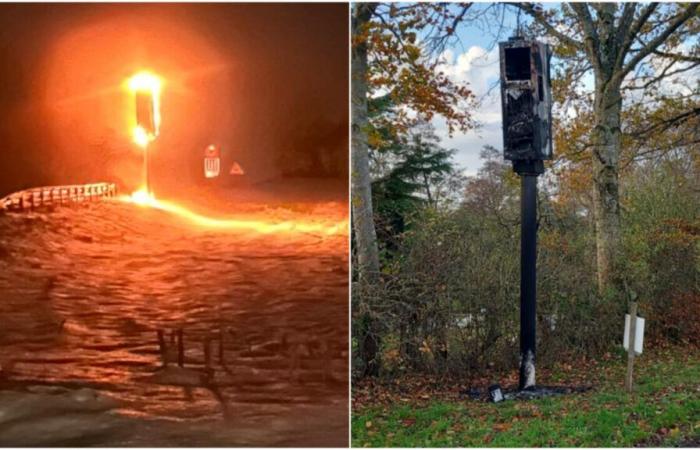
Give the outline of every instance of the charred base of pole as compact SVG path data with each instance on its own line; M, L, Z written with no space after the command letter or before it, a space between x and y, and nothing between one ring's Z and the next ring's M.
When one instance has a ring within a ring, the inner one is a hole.
M472 400L499 403L503 401L512 400L524 401L540 399L541 398L582 393L592 390L593 386L533 386L523 390L514 388L503 389L499 385L495 384L485 390L475 389L473 388L460 392L461 397L468 397Z

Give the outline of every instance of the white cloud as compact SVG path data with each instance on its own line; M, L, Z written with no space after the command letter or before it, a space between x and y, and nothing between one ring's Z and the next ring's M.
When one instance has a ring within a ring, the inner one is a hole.
M432 120L437 133L443 140L443 146L450 148L454 148L458 150L455 158L459 165L469 174L474 174L482 164L479 155L484 145L491 145L497 148L502 148L500 93L497 85L499 76L499 61L498 46L489 51L479 46L472 46L465 53L455 54L450 48L441 55L443 62L439 67L453 82L467 83L480 103L472 113L473 118L481 124L481 128L464 133L456 132L450 139L444 119L438 118Z
M499 75L498 52L498 47L495 47L490 51L478 46L472 46L465 52L457 55L451 50L446 50L441 56L443 63L439 67L451 79L456 82L465 83L469 83L471 89L478 97L486 94L489 89L489 83L497 80Z

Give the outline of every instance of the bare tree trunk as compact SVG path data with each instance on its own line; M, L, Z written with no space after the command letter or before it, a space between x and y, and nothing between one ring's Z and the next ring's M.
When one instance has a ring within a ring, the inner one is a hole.
M604 293L616 288L616 262L621 246L621 230L619 184L619 160L621 148L621 113L622 101L619 84L608 79L600 81L597 76L595 96L595 122L593 130L593 153L592 157L593 183L593 196L596 236L597 276L599 293Z
M373 283L377 281L379 272L379 261L377 239L373 215L370 168L369 170L368 129L367 70L368 72L367 45L363 38L366 24L370 21L376 4L358 3L353 6L352 29L351 74L351 107L352 125L351 148L352 169L351 174L351 192L352 220L359 273L361 283ZM378 357L379 341L372 313L373 309L366 298L360 298L362 315L358 319L358 333L359 353L364 366L363 376L375 376L379 374L379 361Z
M423 182L425 189L427 197L428 203L431 206L435 207L437 202L434 203L432 193L431 195L430 184L427 176L424 172L423 175Z
M622 105L621 82L624 77L620 56L621 40L622 35L615 25L615 13L618 5L609 3L596 5L598 17L597 32L592 30L595 26L588 11L588 6L577 5L576 9L587 37L586 43L587 51L595 71L594 112L594 126L592 132L593 153L592 158L593 200L596 236L596 256L598 289L601 294L614 289L616 272L615 263L620 248L621 234L619 189L619 158L621 150L621 111Z
M353 228L355 235L358 264L361 276L373 278L379 271L379 261L376 232L373 219L372 198L368 148L368 111L367 88L367 73L368 67L366 42L356 39L362 35L365 25L370 20L374 5L358 3L354 7L352 26L353 43L351 61L351 71L352 133L351 140L352 148L351 155L352 159L351 194Z
M621 85L626 76L634 73L639 64L647 57L655 52L698 13L699 4L691 3L677 10L675 15L664 19L666 23L661 26L653 25L650 32L646 30L648 22L659 20L654 15L660 9L659 2L649 2L639 7L633 2L622 3L602 2L595 3L573 2L569 4L580 29L570 34L564 33L550 23L541 9L535 8L532 3L521 3L517 4L562 43L584 52L595 74L595 91L594 104L595 122L592 134L593 148L592 163L594 190L593 206L596 234L598 288L601 293L620 290L619 272L616 261L620 259L621 233L619 187L619 160L621 149ZM679 58L687 60L688 56L680 54Z

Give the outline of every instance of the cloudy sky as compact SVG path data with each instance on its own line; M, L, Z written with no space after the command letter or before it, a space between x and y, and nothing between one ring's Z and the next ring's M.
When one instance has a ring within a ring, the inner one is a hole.
M469 11L485 13L478 19L464 23L458 30L459 41L446 50L442 56L444 62L442 69L454 82L467 83L481 103L473 112L473 116L481 126L477 129L464 133L457 132L450 138L443 119L436 118L433 123L445 147L457 149L456 160L468 175L474 174L483 164L478 155L486 144L502 149L502 140L500 94L498 83L499 72L498 49L498 42L507 40L513 33L516 26L516 13L513 7L507 8L505 15L502 7L496 11L488 4L477 4ZM671 92L679 92L688 93L687 81L697 79L699 69L668 78L659 88ZM666 62L652 56L646 60L651 64L652 74L659 74ZM681 52L697 44L697 38L683 41L677 50ZM583 89L591 89L593 85L592 73L583 78ZM548 3L545 8L558 8L560 3ZM632 92L627 100L634 101L639 92ZM531 22L528 17L521 15L521 23Z
M441 68L455 82L468 83L470 88L481 103L472 115L481 126L477 129L464 133L456 132L452 137L448 136L447 129L443 120L439 118L434 120L437 133L442 138L444 147L457 149L456 160L468 175L474 174L482 164L479 155L484 145L491 145L502 149L500 93L498 86L499 71L498 52L498 41L507 39L513 32L515 21L514 14L509 10L506 14L499 37L499 24L494 23L496 19L493 14L488 14L481 19L462 26L458 31L459 40L444 52L442 56L444 63ZM474 7L481 11L489 5L479 4Z
M497 84L499 75L498 56L498 47L490 49L478 45L474 45L462 52L450 49L443 54L446 63L443 67L444 72L449 75L452 80L459 82L467 82L478 99L480 103L472 115L480 124L480 128L464 133L456 132L452 137L448 136L446 125L442 119L437 119L433 122L439 134L443 139L443 146L450 148L454 148L458 150L455 158L460 166L469 174L474 174L481 164L479 157L480 152L484 145L491 145L497 148L502 148L500 93Z

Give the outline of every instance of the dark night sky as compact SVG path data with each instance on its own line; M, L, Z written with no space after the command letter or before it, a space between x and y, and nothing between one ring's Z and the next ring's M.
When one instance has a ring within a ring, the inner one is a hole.
M1 4L0 9L0 168L0 195L38 185L115 180L128 189L139 182L141 154L131 139L128 121L133 115L132 100L122 83L137 70L149 69L164 77L161 134L152 146L154 179L161 185L191 183L201 177L203 148L211 142L222 146L225 158L238 160L254 181L283 175L347 177L348 153L348 5L339 4L115 4Z

